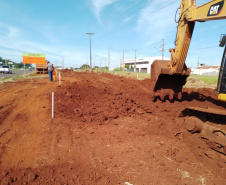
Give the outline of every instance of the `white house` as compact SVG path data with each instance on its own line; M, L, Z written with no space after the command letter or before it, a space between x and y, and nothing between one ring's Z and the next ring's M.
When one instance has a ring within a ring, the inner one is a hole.
M163 56L155 56L151 57L137 58L136 57L136 62L135 59L130 59L120 60L121 66L121 68L125 68L126 65L129 65L129 68L136 68L136 72L150 73L151 69L151 64L156 60L162 60L162 57ZM165 60L169 60L169 58L165 57L163 59Z
M209 66L203 65L205 66L200 66L194 69L192 69L191 74L201 75L212 76L218 76L220 70L220 66Z

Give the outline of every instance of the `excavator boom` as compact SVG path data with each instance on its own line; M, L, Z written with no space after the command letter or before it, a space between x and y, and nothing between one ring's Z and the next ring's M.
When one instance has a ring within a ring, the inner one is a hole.
M226 19L226 6L223 0L214 0L201 6L197 6L195 0L182 0L180 6L180 14L178 22L177 34L175 42L175 49L168 49L171 54L171 59L167 61L155 60L151 66L151 80L153 84L153 91L157 92L155 94L160 96L163 101L167 94L172 100L176 94L178 99L180 99L180 94L182 90L183 85L185 85L187 77L190 75L191 69L186 66L185 62L190 44L195 24L196 21L202 22L206 21L215 20Z

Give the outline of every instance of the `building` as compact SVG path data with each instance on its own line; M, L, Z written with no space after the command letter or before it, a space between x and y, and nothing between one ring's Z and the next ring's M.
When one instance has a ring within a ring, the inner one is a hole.
M126 70L130 70L132 69L135 73L135 69L136 67L136 72L150 73L151 69L151 64L156 60L162 60L162 56L155 56L151 57L146 57L140 58L136 58L136 62L135 59L130 59L120 60L121 68L128 69ZM166 57L164 57L164 60L170 60Z
M201 75L210 76L218 76L220 70L220 66L212 66L202 65L204 66L200 66L194 69L192 69L191 74Z

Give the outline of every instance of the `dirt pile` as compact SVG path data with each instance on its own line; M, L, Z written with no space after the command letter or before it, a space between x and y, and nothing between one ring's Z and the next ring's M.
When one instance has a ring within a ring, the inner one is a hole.
M198 89L183 89L187 97L181 101L171 102L167 100L163 102L158 99L153 103L153 93L150 88L151 83L148 78L142 81L103 73L82 73L70 71L64 71L62 75L62 85L58 87L58 82L49 83L47 78L43 79L22 81L1 85L0 96L0 183L5 184L129 184L224 184L226 180L226 173L225 169L226 161L225 156L211 150L205 142L196 134L191 134L186 131L185 126L176 121L181 110L190 106L206 106L216 108L225 109L225 104L216 100L216 95L214 90L206 88ZM55 93L55 118L51 120L51 92Z
M111 119L115 119L126 116L130 117L135 115L148 114L152 113L153 108L150 104L151 99L150 94L142 93L142 90L136 87L138 85L131 83L128 79L123 86L123 81L126 80L122 77L115 77L111 80L112 76L107 75L93 74L91 79L87 78L87 79L81 81L81 83L77 82L72 83L63 85L56 93L56 101L59 102L56 106L56 113L62 117L70 117L70 118L85 122L88 121L101 123L107 120ZM104 80L101 85L98 81L101 77ZM148 98L143 102L145 96ZM66 104L70 109L65 108ZM150 101L149 102L148 107L146 102ZM144 96L141 99L140 96Z

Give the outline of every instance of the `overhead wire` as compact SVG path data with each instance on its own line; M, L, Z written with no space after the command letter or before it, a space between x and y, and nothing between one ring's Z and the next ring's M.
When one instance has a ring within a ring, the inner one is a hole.
M133 10L134 8L138 9L144 5L141 3L138 4L138 6L136 2L132 4L128 6L127 6L121 10L120 11L124 13L118 13L114 15L116 16L114 16L109 19L107 18L101 22L110 22L114 21L114 22L118 21L117 22L122 19L123 15L124 17L129 15L126 14L128 14L128 10ZM137 5L136 7L133 5Z
M102 35L101 37L97 37L100 39L106 37L107 37L113 33L124 28L125 27L130 25L134 22L138 20L133 20L135 21L131 21L126 24L125 24L122 26L117 28L112 31L107 33L108 34ZM160 10L170 6L171 5L179 1L180 0L175 0L177 1L174 1L156 10L151 12L151 13L146 14L140 17L141 18L145 17L151 14L158 12ZM117 21L119 17L120 18L123 16L120 14L116 16L113 18L109 20L111 21ZM157 43L156 41L155 43L153 43L147 47L138 48L138 50L142 50L142 49L150 47ZM101 42L98 42L96 38L93 38L93 40L94 40L96 44L100 45L104 46L103 45L99 43ZM123 51L123 49L116 49L116 48L113 50L119 50ZM156 53L160 52L159 50L158 52L154 52ZM133 4L131 7L133 8ZM102 21L105 22L105 21L106 20ZM108 22L108 19L106 19L107 20Z
M200 50L214 48L219 48L219 46L211 46L213 47L209 47L199 48L195 48L189 50Z
M106 34L106 35L98 37L100 39L106 37L115 32L121 29L122 29L127 26L131 24L136 21L138 21L136 20L134 21L132 21L126 24L121 27L118 28L114 30L109 33ZM156 10L151 12L151 13L146 14L140 17L141 18L145 17L149 15L159 11L160 10L165 8L179 1L180 0L175 0L177 1L174 1ZM138 50L142 50L146 48L148 48L156 44L157 43L159 42L154 42L156 43L153 43L146 47L142 47L137 49ZM100 42L96 40L98 39L96 38L94 38L95 43L99 43L97 44L100 45ZM114 50L119 50L123 51L125 49L118 49L114 48ZM107 47L105 46L101 44L103 47ZM127 50L128 52L128 49Z
M140 17L141 18L143 18L151 14L158 12L160 10L170 6L179 1L180 0L175 0L177 1L174 1L156 10L151 12L151 13L146 14ZM111 34L119 30L120 30L125 27L128 26L137 21L138 20L133 20L135 21L131 21L126 24L125 24L122 26L110 32L104 36L103 36L99 38L103 38L109 35L110 34Z
M118 23L121 19L122 21L122 17L129 16L128 14L128 10L133 10L134 8L138 9L142 7L143 5L144 7L143 3L141 3L139 2L138 6L136 2L132 4L129 7L127 6L120 11L124 13L119 13L115 14L115 17L114 15L112 19L112 17L109 19L107 18L101 21L100 25L101 23L101 26L97 31L94 32L98 34L100 32L101 34L100 29L103 32L104 28L105 28L107 27L106 22L110 22L114 24L115 22ZM104 23L105 27L103 28L102 22Z

